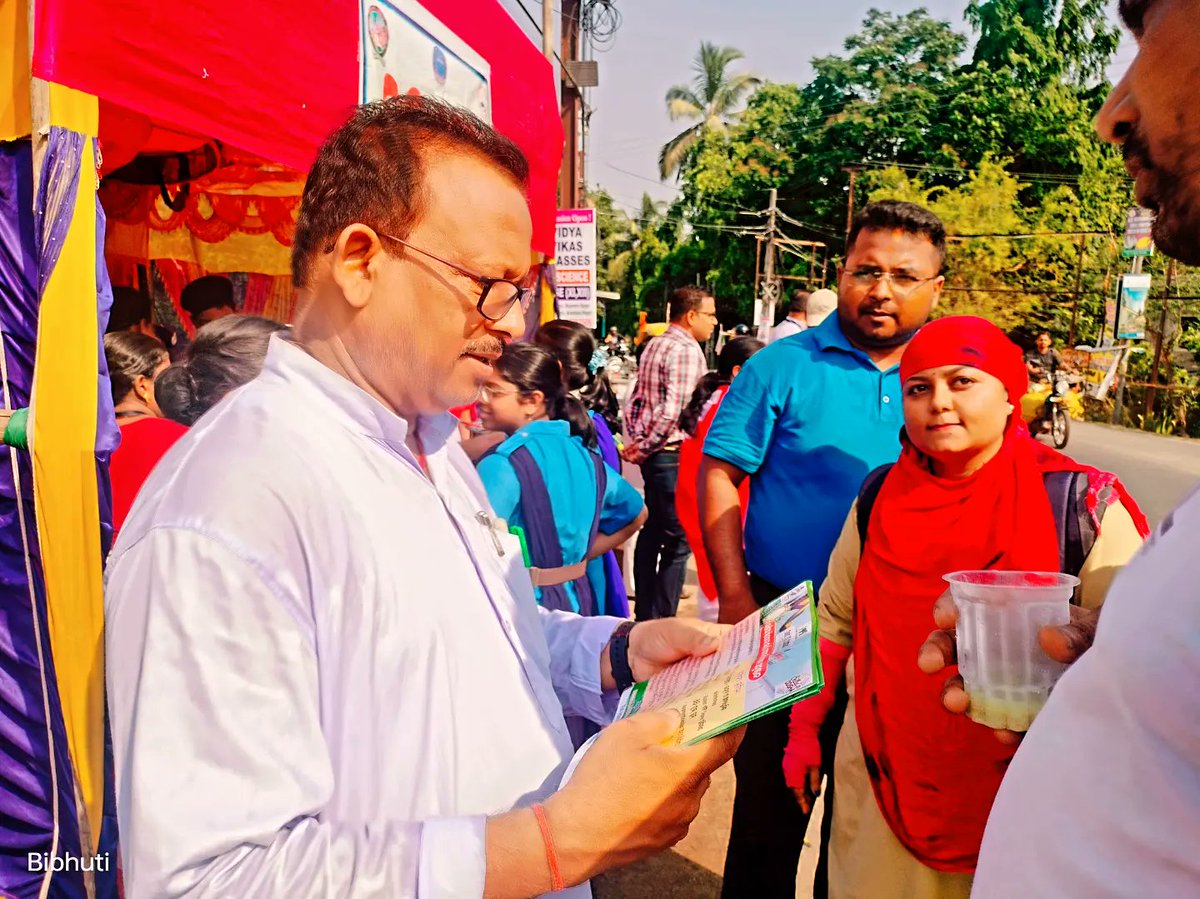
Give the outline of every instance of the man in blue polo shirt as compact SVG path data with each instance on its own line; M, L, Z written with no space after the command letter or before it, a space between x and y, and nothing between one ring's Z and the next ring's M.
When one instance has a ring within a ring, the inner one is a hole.
M803 580L822 583L834 544L865 476L874 468L898 458L903 414L898 362L906 346L940 299L946 230L934 213L913 204L886 200L866 206L853 222L845 266L839 269L839 309L819 326L767 347L745 365L722 404L706 440L699 484L704 537L718 588L721 622L735 622ZM784 780L781 764L788 733L787 711L752 722L735 759L737 785L723 896L793 897L797 868L808 818ZM834 748L845 705L843 700L827 719L821 738L827 773L832 772ZM751 477L750 501L744 532L738 502L738 485ZM815 896L824 896L825 826ZM832 781L827 788L825 824L831 822Z

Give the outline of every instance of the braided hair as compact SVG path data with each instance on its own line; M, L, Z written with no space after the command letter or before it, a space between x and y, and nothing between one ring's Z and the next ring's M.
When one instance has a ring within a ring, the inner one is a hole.
M555 320L543 324L534 335L534 342L552 352L562 366L562 376L568 391L575 392L586 408L604 418L611 432L618 433L621 429L619 403L604 366L604 358L591 331L584 325L569 320Z

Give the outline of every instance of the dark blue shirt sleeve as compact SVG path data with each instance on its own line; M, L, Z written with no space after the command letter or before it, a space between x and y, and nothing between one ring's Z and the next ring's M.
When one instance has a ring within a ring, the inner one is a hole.
M762 354L749 360L732 383L729 391L721 403L707 436L703 450L705 454L729 463L750 474L757 472L764 460L778 421L780 407L773 394L773 386L769 367L760 364Z

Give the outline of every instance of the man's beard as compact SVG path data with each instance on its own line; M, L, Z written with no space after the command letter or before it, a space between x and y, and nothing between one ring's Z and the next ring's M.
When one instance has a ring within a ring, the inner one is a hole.
M1148 145L1141 133L1134 129L1125 140L1122 149L1127 165L1132 164L1149 184L1147 195L1142 198L1156 213L1153 236L1156 245L1162 252L1187 264L1200 265L1200 137L1178 148L1185 161L1190 149L1196 157L1193 167L1177 173L1164 168L1152 156Z
M883 350L894 349L905 345L912 340L920 327L904 330L899 330L894 334L888 337L882 337L864 332L859 326L856 319L847 320L843 318L841 322L844 332L849 332L847 336L851 339L851 343L864 350Z
M915 328L910 330L898 331L890 337L885 338L867 334L856 330L856 335L863 348L870 349L893 349L905 345L911 341L920 328Z

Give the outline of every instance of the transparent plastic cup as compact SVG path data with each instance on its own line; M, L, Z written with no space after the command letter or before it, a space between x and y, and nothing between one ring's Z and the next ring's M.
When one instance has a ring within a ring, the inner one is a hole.
M1068 624L1070 617L1070 601L1079 578L1059 573L984 570L956 572L945 576L958 611L957 637L959 670L970 698L969 717L989 727L1022 732L1028 730L1066 666L1049 658L1039 646L1038 633L1043 626Z

